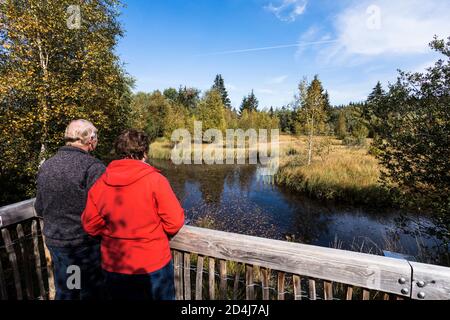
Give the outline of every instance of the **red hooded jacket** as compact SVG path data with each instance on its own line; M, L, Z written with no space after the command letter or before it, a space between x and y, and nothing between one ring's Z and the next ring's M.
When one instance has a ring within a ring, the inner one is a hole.
M82 215L82 224L85 231L92 236L101 236L102 268L107 271L124 274L140 274L151 273L164 267L171 259L171 255L168 236L176 234L182 227L184 223L184 211L165 177L160 174L158 170L141 161L126 159L112 162L90 190L88 196L86 207Z

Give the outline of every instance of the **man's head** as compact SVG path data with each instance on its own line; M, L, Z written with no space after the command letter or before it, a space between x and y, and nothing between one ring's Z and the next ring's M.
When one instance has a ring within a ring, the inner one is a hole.
M96 148L98 141L97 133L98 131L92 123L86 120L80 120L75 120L70 123L66 129L65 134L65 139L66 145L76 147L89 152L93 151Z

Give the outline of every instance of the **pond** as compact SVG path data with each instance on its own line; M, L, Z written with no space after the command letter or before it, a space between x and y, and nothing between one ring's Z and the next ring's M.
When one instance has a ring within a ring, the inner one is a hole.
M442 254L447 254L448 250L436 237L422 233L418 226L435 227L428 217L416 214L383 209L375 209L349 206L314 200L283 187L267 182L261 174L258 165L175 165L165 160L151 160L150 163L157 168L168 178L186 213L186 218L190 220L190 224L218 230L268 238L377 254L401 253L423 262L442 264Z

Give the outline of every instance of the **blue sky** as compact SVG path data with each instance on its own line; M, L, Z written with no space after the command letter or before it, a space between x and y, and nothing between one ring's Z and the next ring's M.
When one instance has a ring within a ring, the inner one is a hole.
M434 34L443 37L450 36L450 0L377 0L339 0L126 0L121 19L126 33L119 43L117 51L128 72L136 79L136 91L150 91L183 85L193 86L205 91L210 88L216 74L220 73L224 77L233 106L238 107L243 97L253 89L260 102L260 107L279 107L292 101L299 81L305 76L310 79L317 73L330 94L332 104L341 104L365 99L378 80L385 85L396 80L397 70L422 71L439 57L427 47Z

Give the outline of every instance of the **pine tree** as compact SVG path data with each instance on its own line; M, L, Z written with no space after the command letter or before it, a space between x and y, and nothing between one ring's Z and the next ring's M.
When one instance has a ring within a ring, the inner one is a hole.
M333 109L330 102L329 98L329 94L327 90L326 90L323 96L324 104L324 109L327 114L328 117L330 117L333 110Z
M230 109L231 109L231 101L228 96L228 95L224 82L222 75L218 74L215 79L214 82L214 86L213 84L212 89L214 89L218 91L222 99L224 106Z
M177 103L181 105L187 109L191 115L195 113L198 104L200 99L200 90L193 88L184 87L180 86L178 91L177 98Z
M383 110L382 99L387 95L379 81L376 85L368 97L366 102L360 109L361 116L364 120L364 124L369 128L371 137L377 138L380 133L381 128L380 125L380 118L384 116L385 111Z
M240 108L240 113L242 116L242 112L245 110L249 111L247 112L257 111L259 103L258 100L255 95L253 89L250 94L246 97L244 97Z
M345 111L343 110L342 109L339 113L336 130L336 133L339 139L344 139L348 133L347 128L347 124L346 122Z

